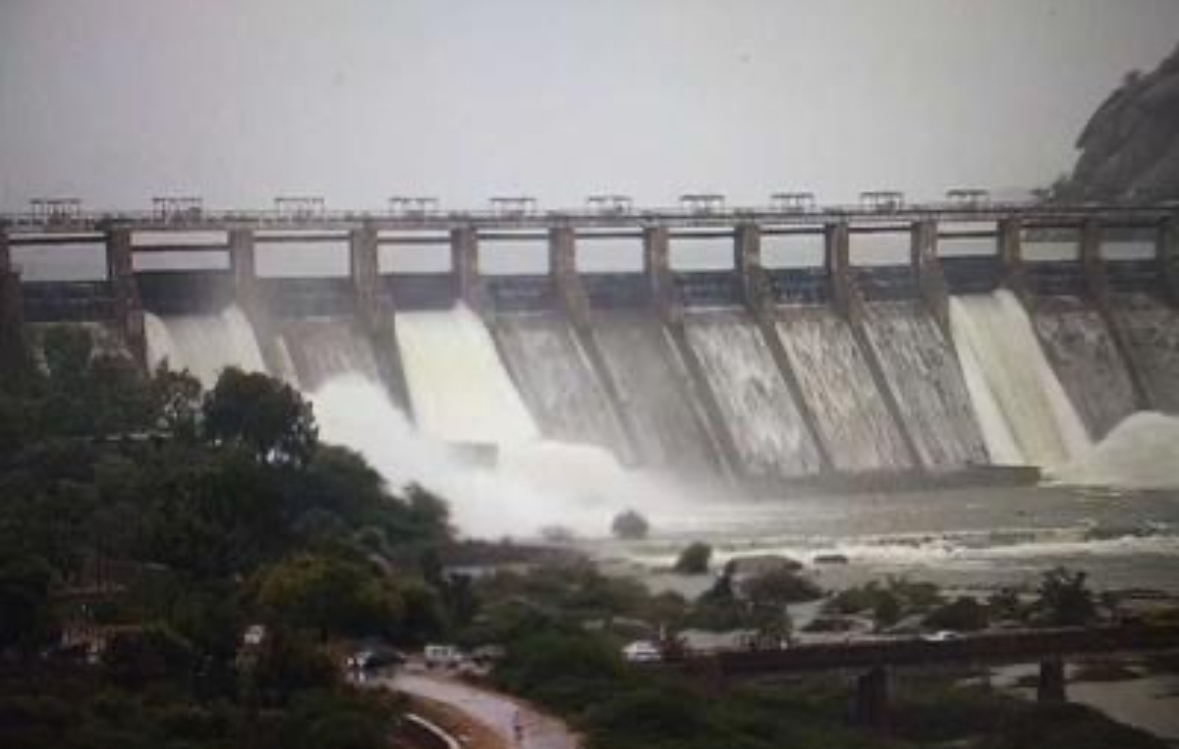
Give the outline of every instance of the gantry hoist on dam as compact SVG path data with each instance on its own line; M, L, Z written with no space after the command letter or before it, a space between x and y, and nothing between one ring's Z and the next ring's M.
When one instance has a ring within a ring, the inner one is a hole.
M158 329L236 305L251 328L260 358L272 373L290 370L309 389L345 365L382 379L395 401L412 412L405 356L409 342L397 330L408 315L467 306L487 329L501 363L545 438L599 445L627 464L668 467L679 474L727 477L755 487L793 483L855 486L1023 477L1052 460L1064 460L1137 409L1179 410L1179 204L1145 202L1076 205L993 201L984 191L960 189L937 203L911 203L895 190L871 191L856 205L822 206L807 192L777 192L764 207L731 207L717 193L689 193L676 208L645 209L620 194L595 195L583 209L543 210L532 196L498 196L487 210L447 211L432 197L398 196L382 211L334 211L318 196L284 195L267 211L211 211L193 196L160 197L147 212L88 212L76 198L36 200L29 212L0 216L0 347L55 321L103 323L141 363L151 360L147 319ZM630 259L616 268L597 261L620 248ZM714 252L721 260L684 264L681 259ZM541 269L513 261L525 255L542 256ZM50 266L71 271L54 278Z

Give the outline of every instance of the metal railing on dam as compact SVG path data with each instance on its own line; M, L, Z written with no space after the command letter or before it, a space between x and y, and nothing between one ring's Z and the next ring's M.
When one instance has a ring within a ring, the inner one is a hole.
M265 230L345 230L367 226L382 230L447 230L462 227L538 230L564 226L592 228L638 228L655 225L674 227L723 227L747 223L789 226L821 225L840 222L869 225L933 220L958 223L989 222L1015 218L1037 225L1079 225L1088 220L1140 226L1167 219L1179 212L1178 201L1152 202L1066 203L990 201L972 206L954 202L933 202L869 208L861 204L839 204L790 209L762 206L696 209L677 207L628 208L624 210L573 208L542 210L465 209L461 210L352 210L330 209L291 212L278 209L189 210L166 214L148 210L73 211L68 213L14 212L0 214L0 228L16 233L55 232L99 232L116 226L140 230L200 230L242 228Z

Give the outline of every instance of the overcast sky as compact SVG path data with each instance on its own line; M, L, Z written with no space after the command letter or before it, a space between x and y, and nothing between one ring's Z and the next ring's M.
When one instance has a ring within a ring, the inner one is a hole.
M1090 114L1129 69L1153 67L1179 40L1179 3L1175 0L241 0L0 0L0 207L18 210L33 196L71 194L96 207L146 208L153 194L202 194L208 206L262 207L279 193L323 194L334 207L381 207L389 194L431 194L454 206L479 206L492 194L532 193L548 206L580 204L587 193L618 190L648 204L670 204L682 191L723 191L733 203L761 203L772 190L805 188L833 201L852 198L860 189L888 186L929 198L959 184L1003 188L1044 185L1072 165L1074 138Z

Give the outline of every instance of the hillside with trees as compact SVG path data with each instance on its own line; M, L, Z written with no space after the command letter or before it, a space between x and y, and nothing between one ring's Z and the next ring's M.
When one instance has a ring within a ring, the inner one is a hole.
M1054 192L1061 199L1179 198L1179 48L1177 48L1151 72L1132 71L1126 75L1121 85L1101 104L1080 133L1076 144L1081 152L1073 172L1059 183Z

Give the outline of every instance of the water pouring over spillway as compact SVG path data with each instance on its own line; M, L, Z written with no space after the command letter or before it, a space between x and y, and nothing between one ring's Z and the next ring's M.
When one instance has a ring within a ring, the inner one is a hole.
M990 448L996 453L1010 455L1012 442L1025 463L1041 466L1062 465L1090 445L1085 427L1044 355L1026 312L1011 291L1000 290L988 295L967 295L950 299L950 314L955 340L981 423ZM996 408L1009 430L1004 435L995 421Z
M483 443L503 446L532 442L539 438L539 431L500 359L491 335L480 319L466 307L460 306L450 311L402 313L397 315L397 341L402 353L407 384L414 415L420 430L433 437L459 443Z
M234 366L250 371L266 371L266 366L253 328L241 309L234 304L217 313L212 314L159 317L150 313L145 316L145 327L149 362L153 367L166 360L173 369L187 369L197 376L205 387L212 387L223 368Z

